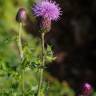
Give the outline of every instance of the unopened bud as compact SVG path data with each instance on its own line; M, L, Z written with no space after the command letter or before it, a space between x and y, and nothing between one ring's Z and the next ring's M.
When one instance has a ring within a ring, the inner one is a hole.
M90 96L92 93L92 89L93 89L91 85L89 83L85 83L83 86L82 91L82 95L85 96Z
M25 22L27 18L26 10L24 8L20 8L17 13L16 17L16 21L20 23L21 22Z

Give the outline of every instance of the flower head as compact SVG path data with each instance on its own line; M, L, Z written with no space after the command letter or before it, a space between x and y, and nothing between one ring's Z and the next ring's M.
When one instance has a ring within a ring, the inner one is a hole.
M60 12L60 8L57 3L56 5L56 2L51 2L53 1L44 0L46 1L42 1L38 3L33 7L33 11L36 16L39 17L46 18L50 20L57 20L61 14Z

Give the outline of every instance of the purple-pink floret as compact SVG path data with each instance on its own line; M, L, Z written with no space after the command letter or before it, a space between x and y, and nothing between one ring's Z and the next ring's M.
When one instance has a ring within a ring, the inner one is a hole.
M57 20L61 14L61 11L59 10L61 10L59 6L57 6L59 5L55 3L57 2L54 2L46 0L47 1L43 1L38 3L32 8L34 13L34 15L38 16L36 17L41 17L50 19L51 20Z

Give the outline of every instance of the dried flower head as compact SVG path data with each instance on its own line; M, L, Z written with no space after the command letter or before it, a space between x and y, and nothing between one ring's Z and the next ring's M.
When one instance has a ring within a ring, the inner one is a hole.
M27 17L26 10L24 8L20 8L17 13L16 17L16 21L19 22L25 22Z
M44 0L46 1L42 1L38 3L32 8L35 15L38 17L46 18L50 20L57 20L61 14L61 11L59 10L61 10L59 6L57 6L59 5L55 3L57 2L51 2L53 1Z

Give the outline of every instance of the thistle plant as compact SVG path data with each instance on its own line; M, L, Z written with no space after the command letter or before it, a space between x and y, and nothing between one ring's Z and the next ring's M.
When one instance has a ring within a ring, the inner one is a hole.
M19 24L18 39L17 37L18 41L17 39L18 43L18 47L20 55L21 62L23 62L24 58L24 55L23 50L21 36L22 38L22 26L24 22L25 22L27 17L26 12L27 11L23 8L20 8L17 13L16 20ZM22 95L24 96L24 68L22 71L22 87L23 93L22 91L23 94Z
M37 96L40 96L41 88L42 90L43 78L43 73L45 65L46 60L45 59L45 49L44 45L45 41L44 43L44 37L46 33L50 31L51 27L51 21L55 21L54 20L56 21L59 17L61 15L59 6L55 3L57 2L54 2L46 0L47 1L38 2L32 9L34 13L34 14L36 17L40 17L41 18L40 23L41 40L42 50L42 62L41 66L44 67L40 69L40 77L39 81L38 88Z
M48 44L46 50L44 46L45 41L44 38L45 34L51 30L52 21L57 21L61 15L59 6L54 1L49 0L37 0L38 1L33 7L32 9L34 13L34 15L38 18L40 18L40 28L41 36L41 41L34 37L26 32L24 34L22 28L25 23L29 24L26 27L31 29L29 25L30 24L31 25L30 21L29 20L33 20L34 22L34 18L30 16L27 19L26 12L25 8L20 8L17 13L16 19L18 23L19 26L18 31L20 31L16 34L13 33L17 31L16 27L17 28L15 21L14 23L14 18L17 7L19 5L30 7L30 3L34 2L35 0L0 0L0 26L0 96L48 96L96 96L96 90L93 90L93 87L88 83L84 83L80 91L82 91L80 93L75 95L75 91L71 87L70 89L70 85L65 79L62 83L57 80L53 78L48 74L44 74L48 77L49 82L44 81L43 83L44 78L43 76L46 65L44 65L48 62L51 62L53 59L52 55L53 56L51 47ZM17 36L18 42L18 51L15 45L16 44L15 42ZM94 83L92 79L96 79L91 77L90 82ZM22 43L22 33L23 35L23 39L24 41ZM84 70L89 72L91 70L87 69L89 70ZM41 42L42 40L42 48L40 41ZM60 0L61 3L64 0ZM67 3L63 5L69 4L67 1ZM19 52L19 56L17 54L17 52ZM41 52L41 47L43 51ZM41 53L42 53L42 59L41 57ZM91 75L92 75L94 73L93 71ZM70 6L71 5L67 6L69 8ZM29 15L31 15L30 12ZM19 57L18 59L17 56ZM39 72L37 71L40 70Z

